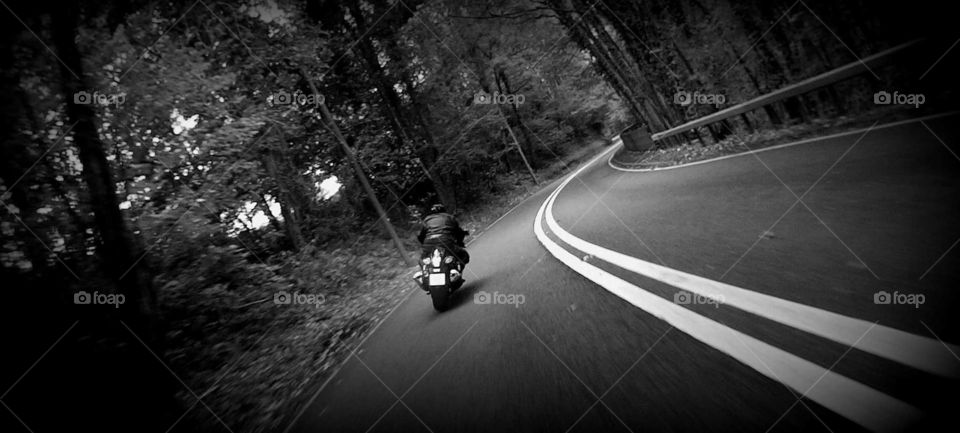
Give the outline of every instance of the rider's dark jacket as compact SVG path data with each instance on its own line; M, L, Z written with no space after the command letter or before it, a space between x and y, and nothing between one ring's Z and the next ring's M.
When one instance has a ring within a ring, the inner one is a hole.
M450 214L441 212L429 215L424 219L422 228L417 238L421 244L428 243L440 243L452 241L458 246L463 247L466 233L461 227L456 219Z

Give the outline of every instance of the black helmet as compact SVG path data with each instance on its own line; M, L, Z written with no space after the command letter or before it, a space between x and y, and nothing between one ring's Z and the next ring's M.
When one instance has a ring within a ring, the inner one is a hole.
M434 203L430 208L430 212L431 214L438 213L444 213L447 211L446 210L445 206L441 203Z

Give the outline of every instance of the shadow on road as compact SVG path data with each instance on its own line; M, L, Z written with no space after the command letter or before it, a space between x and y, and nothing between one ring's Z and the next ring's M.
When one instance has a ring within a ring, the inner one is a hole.
M485 280L483 277L476 280L468 280L464 285L464 286L452 293L449 302L447 311L452 310L473 299L474 294L483 284Z

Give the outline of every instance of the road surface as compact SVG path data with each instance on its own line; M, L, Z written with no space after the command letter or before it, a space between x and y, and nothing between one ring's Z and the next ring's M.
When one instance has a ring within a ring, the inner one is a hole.
M951 249L960 237L960 135L954 126L960 115L867 130L693 166L650 172L625 172L610 167L604 154L564 183L555 182L518 206L473 242L467 282L449 312L434 313L428 296L418 292L408 296L318 393L289 430L299 432L461 432L856 431L931 428L936 419L956 407L960 360L952 343L960 342L960 328L952 311L960 278L960 248ZM586 248L599 247L635 259L622 267L560 239L553 223ZM719 297L695 296L698 290L729 290ZM874 302L885 291L891 303Z

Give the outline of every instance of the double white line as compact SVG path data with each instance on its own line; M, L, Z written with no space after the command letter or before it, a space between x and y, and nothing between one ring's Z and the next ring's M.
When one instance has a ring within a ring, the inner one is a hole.
M588 242L574 236L559 226L553 216L552 208L557 196L571 180L619 146L612 146L566 178L541 205L533 227L537 238L552 255L570 268L616 295L706 344L734 358L770 378L786 385L805 397L873 431L899 431L921 418L922 414L917 408L861 383L835 373L818 365L698 314L643 289L580 259L552 240L543 229L544 218L552 232L561 240L573 247L624 269L696 294L722 300L725 304L810 333L852 347L931 373L958 379L958 364L947 349L958 352L956 347L945 347L938 341L906 332L736 287L641 260Z

